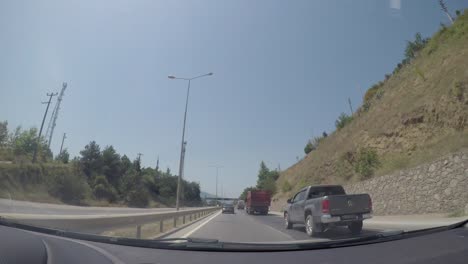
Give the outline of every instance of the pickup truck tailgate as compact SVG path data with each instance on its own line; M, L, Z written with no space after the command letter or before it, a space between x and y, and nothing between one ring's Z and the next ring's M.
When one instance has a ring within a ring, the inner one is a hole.
M367 213L371 211L371 202L369 194L356 194L352 195L336 195L326 196L329 201L330 215L342 215L362 213Z

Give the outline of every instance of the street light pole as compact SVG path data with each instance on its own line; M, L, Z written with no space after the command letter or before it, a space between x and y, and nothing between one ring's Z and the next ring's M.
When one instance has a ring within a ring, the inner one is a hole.
M188 83L185 108L183 126L181 145L181 150L179 164L179 172L177 184L176 201L176 209L178 212L180 204L181 181L184 165L185 140L185 133L186 121L188 106L189 95L190 89L190 85L192 80L203 77L213 75L213 73L210 73L206 74L190 78L180 78L173 76L168 76L169 79L177 79L189 81L188 82Z
M216 204L218 204L218 170L219 168L223 168L223 166L211 166L209 167L216 168L216 189L215 194L216 192L215 196L216 200Z

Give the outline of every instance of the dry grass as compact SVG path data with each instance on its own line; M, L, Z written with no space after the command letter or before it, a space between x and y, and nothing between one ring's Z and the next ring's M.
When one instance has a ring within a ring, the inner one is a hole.
M321 183L335 183L342 184L359 180L355 172L347 170L347 176L340 172L340 158L347 152L354 152L363 147L374 148L378 153L382 164L381 168L376 171L376 175L387 174L397 170L413 167L454 151L468 147L468 91L462 96L462 100L453 95L453 85L460 83L468 87L468 17L468 12L452 27L437 35L411 64L405 66L397 73L391 76L379 89L383 94L380 98L374 97L369 100L370 106L369 110L356 113L352 122L342 129L333 133L321 143L317 150L313 151L306 157L283 172L277 182L279 192L274 198L274 203L282 204L286 198L305 185ZM286 180L291 184L292 188L289 192L283 193L281 188ZM425 75L425 80L419 76ZM414 70L418 68L419 74Z

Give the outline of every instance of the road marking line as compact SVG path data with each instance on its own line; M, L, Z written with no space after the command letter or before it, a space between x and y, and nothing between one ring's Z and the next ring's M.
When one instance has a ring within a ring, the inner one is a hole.
M220 212L214 214L213 216L209 217L206 221L202 223L198 226L193 229L185 234L185 235L182 236L182 238L186 238L198 230L209 222L216 217L221 214L221 211L218 211Z

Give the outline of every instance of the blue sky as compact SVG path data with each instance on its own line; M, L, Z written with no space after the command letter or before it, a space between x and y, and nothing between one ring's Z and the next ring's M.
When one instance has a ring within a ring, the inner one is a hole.
M213 72L213 76L192 81L187 124L187 146L185 178L200 182L203 191L215 192L215 170L211 165L221 165L219 193L222 185L226 195L236 196L246 187L255 184L260 161L264 160L268 166L286 168L303 156L303 147L308 139L325 131L333 131L335 118L342 112L349 112L347 97L351 98L355 108L360 104L365 90L392 70L402 58L406 40L411 40L417 31L428 37L438 29L441 22L448 23L446 16L441 12L436 0L298 1L267 0L205 1L115 1L0 1L0 120L8 120L11 128L20 125L24 127L40 126L47 92L59 91L64 80L69 84L63 102L51 149L58 153L62 132L69 134L65 145L74 157L92 139L102 146L112 145L120 152L134 158L141 151L144 165L154 167L159 154L161 167L177 172L186 88L186 82L167 79L168 75L187 77ZM450 12L468 7L468 1L446 0Z

